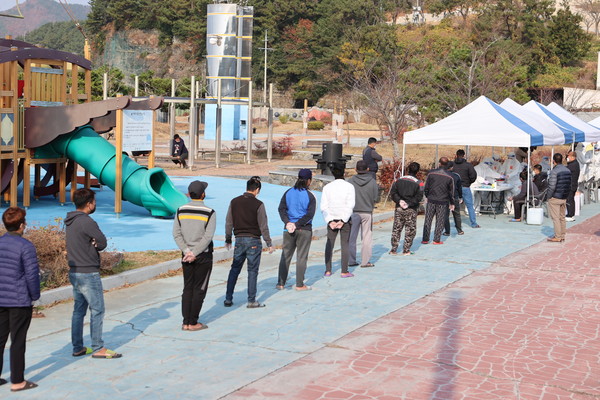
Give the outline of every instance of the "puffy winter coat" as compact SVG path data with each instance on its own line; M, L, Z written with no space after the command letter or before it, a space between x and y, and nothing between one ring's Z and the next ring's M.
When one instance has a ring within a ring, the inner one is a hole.
M571 172L564 165L560 164L561 165L557 165L550 171L548 179L548 187L547 198L549 199L553 197L559 199L567 199L568 196L571 190Z
M40 290L39 267L35 248L31 242L18 235L10 232L0 237L0 307L27 307L31 306L33 301L38 300L40 296Z

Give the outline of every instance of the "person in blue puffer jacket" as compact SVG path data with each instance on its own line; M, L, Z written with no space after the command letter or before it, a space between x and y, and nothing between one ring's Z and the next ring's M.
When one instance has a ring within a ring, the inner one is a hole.
M26 226L25 217L26 211L18 207L10 207L3 213L2 218L7 233L0 237L0 375L2 371L4 349L10 334L11 342L10 353L11 375L11 391L15 392L35 388L37 384L24 380L26 340L27 333L32 317L33 310L32 303L40 298L40 287L39 268L35 246L22 236ZM0 378L0 385L8 383L5 379Z
M564 242L566 231L566 221L565 217L566 211L566 204L571 188L571 171L562 164L563 158L561 154L557 153L553 157L554 167L550 172L548 176L548 191L547 193L549 213L553 221L554 229L554 237L548 238L549 242Z

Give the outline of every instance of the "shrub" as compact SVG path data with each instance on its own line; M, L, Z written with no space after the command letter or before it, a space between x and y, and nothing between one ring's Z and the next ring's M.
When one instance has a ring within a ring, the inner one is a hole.
M292 154L293 144L293 139L290 134L285 134L287 135L280 139L273 142L273 153L278 154L282 156L286 156Z
M309 121L308 124L308 129L311 130L320 130L324 129L325 125L323 121Z
M50 289L64 286L69 284L69 279L68 275L69 269L66 256L66 235L62 225L62 218L56 218L53 224L43 227L27 227L24 237L33 243L35 247L41 271L42 289ZM113 252L101 252L101 271L102 275L110 275L113 268L121 262L123 257L121 253ZM0 227L0 236L6 232L4 227Z
M281 115L279 116L279 120L282 124L286 124L290 119L291 118L287 115Z

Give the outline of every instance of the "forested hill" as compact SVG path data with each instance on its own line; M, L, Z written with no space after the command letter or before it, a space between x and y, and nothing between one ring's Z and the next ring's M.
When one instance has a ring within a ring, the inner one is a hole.
M69 16L63 7L57 2L53 0L28 0L23 3L20 0L20 9L25 19L17 19L0 17L0 33L3 38L6 34L15 37L20 36L26 33L34 30L47 23L70 20ZM91 7L82 5L74 4L69 3L70 9L77 20L84 22ZM3 14L18 15L16 6L8 10L2 11Z
M527 89L593 84L588 76L581 73L582 67L593 58L589 49L596 50L593 38L581 29L582 17L568 7L556 11L555 0L420 0L424 12L448 16L434 25L408 24L413 2L407 0L248 0L239 2L255 7L253 75L258 86L262 85L264 34L268 32L270 49L268 67L270 81L274 81L280 90L287 90L297 102L307 98L313 104L328 93L346 91L356 94L364 82L377 82L379 88L386 82L418 95L401 101L418 105L422 116L430 118L456 110L481 94L498 101L508 97L523 99L527 97ZM177 39L193 47L191 57L201 63L205 54L206 6L211 0L92 0L86 31L95 37L96 48L101 49L110 35L127 29L154 30L159 32L158 45L167 50L179 46ZM394 26L388 22L405 19L406 23ZM382 100L382 104L390 104L391 100Z

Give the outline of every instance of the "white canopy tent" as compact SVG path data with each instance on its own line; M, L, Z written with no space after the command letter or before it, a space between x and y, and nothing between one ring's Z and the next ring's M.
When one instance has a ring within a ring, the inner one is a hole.
M587 122L589 124L595 127L600 128L600 117L599 117Z
M600 129L590 124L585 122L554 102L551 102L547 107L547 109L571 125L580 130L584 132L584 140L575 140L578 142L592 142L600 140Z
M499 105L508 111L531 126L536 128L542 133L544 145L560 145L565 143L565 130L552 121L528 110L510 98L507 98ZM568 130L569 136L571 136Z
M578 141L585 141L585 133L581 130L573 126L551 111L545 106L532 100L522 106L526 109L544 118L545 118L558 125L565 130L565 143L572 143Z
M491 146L506 146L523 147L540 146L544 145L544 135L540 132L539 127L533 127L488 98L482 96L455 113L437 122L422 128L404 133L402 164L402 173L404 169L406 144L417 144ZM530 164L530 152L528 152L528 167ZM526 189L529 193L529 184Z

